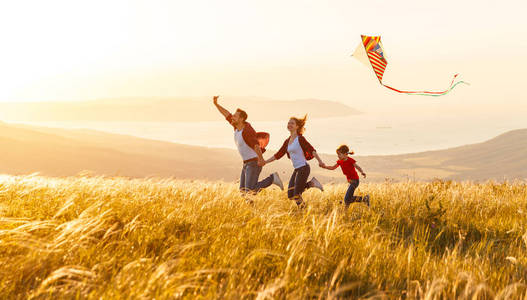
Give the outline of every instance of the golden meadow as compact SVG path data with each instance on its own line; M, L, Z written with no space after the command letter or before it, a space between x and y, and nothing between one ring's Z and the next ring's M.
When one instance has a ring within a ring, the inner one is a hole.
M505 183L417 182L361 184L358 194L370 193L372 200L371 210L362 204L354 204L346 211L339 203L348 187L344 184L327 185L325 193L311 189L304 194L309 207L301 212L279 189L271 188L254 197L254 205L247 204L233 183L173 180L88 177L50 178L35 176L2 176L0 180L0 299L128 299L171 299L175 298L254 299L421 298L425 299L458 298L464 299L525 298L527 294L527 184L521 181Z

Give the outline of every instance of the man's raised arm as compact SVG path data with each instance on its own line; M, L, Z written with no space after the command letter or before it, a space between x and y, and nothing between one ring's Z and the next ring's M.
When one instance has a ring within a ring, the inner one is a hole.
M218 104L218 100L219 96L214 96L213 98L213 102L216 107L221 114L225 117L227 117L232 114L222 106Z

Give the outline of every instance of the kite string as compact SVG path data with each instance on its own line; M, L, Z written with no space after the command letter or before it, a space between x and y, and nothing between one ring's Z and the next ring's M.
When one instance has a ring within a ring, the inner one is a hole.
M427 96L431 96L436 97L448 94L451 90L453 90L455 86L462 83L468 85L470 85L470 83L463 81L458 81L460 82L456 82L453 86L443 93L441 94L436 94L418 93L410 93L406 95L416 95Z
M469 83L462 81L456 82L454 85L454 82L456 78L459 74L455 74L449 87L449 88L443 91L436 92L430 91L405 91L399 90L389 86L382 83L381 84L387 88L397 92L412 95L418 95L435 96L439 96L444 95L448 93L456 86L461 83L463 83L469 85Z

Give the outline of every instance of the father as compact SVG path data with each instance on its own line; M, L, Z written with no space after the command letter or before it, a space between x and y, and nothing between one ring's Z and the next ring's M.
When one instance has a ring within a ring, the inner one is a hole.
M244 193L248 192L255 193L273 184L278 185L283 191L283 184L277 172L274 173L258 183L259 176L265 163L262 154L262 150L255 131L251 125L246 121L248 116L246 112L238 108L234 115L217 103L219 96L213 96L213 103L219 111L234 128L234 140L243 161L243 166L240 178L240 190Z

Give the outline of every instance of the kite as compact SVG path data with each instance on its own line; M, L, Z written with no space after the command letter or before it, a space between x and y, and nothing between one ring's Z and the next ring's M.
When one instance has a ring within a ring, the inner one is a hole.
M409 91L399 90L384 84L382 81L384 72L387 66L387 62L382 45L380 36L369 36L361 35L362 40L352 55L354 57L368 67L371 66L381 85L396 92L405 94L414 95L437 96L447 95L454 87L461 83L468 84L467 82L461 81L455 82L456 78L459 74L455 74L448 89L441 91Z

